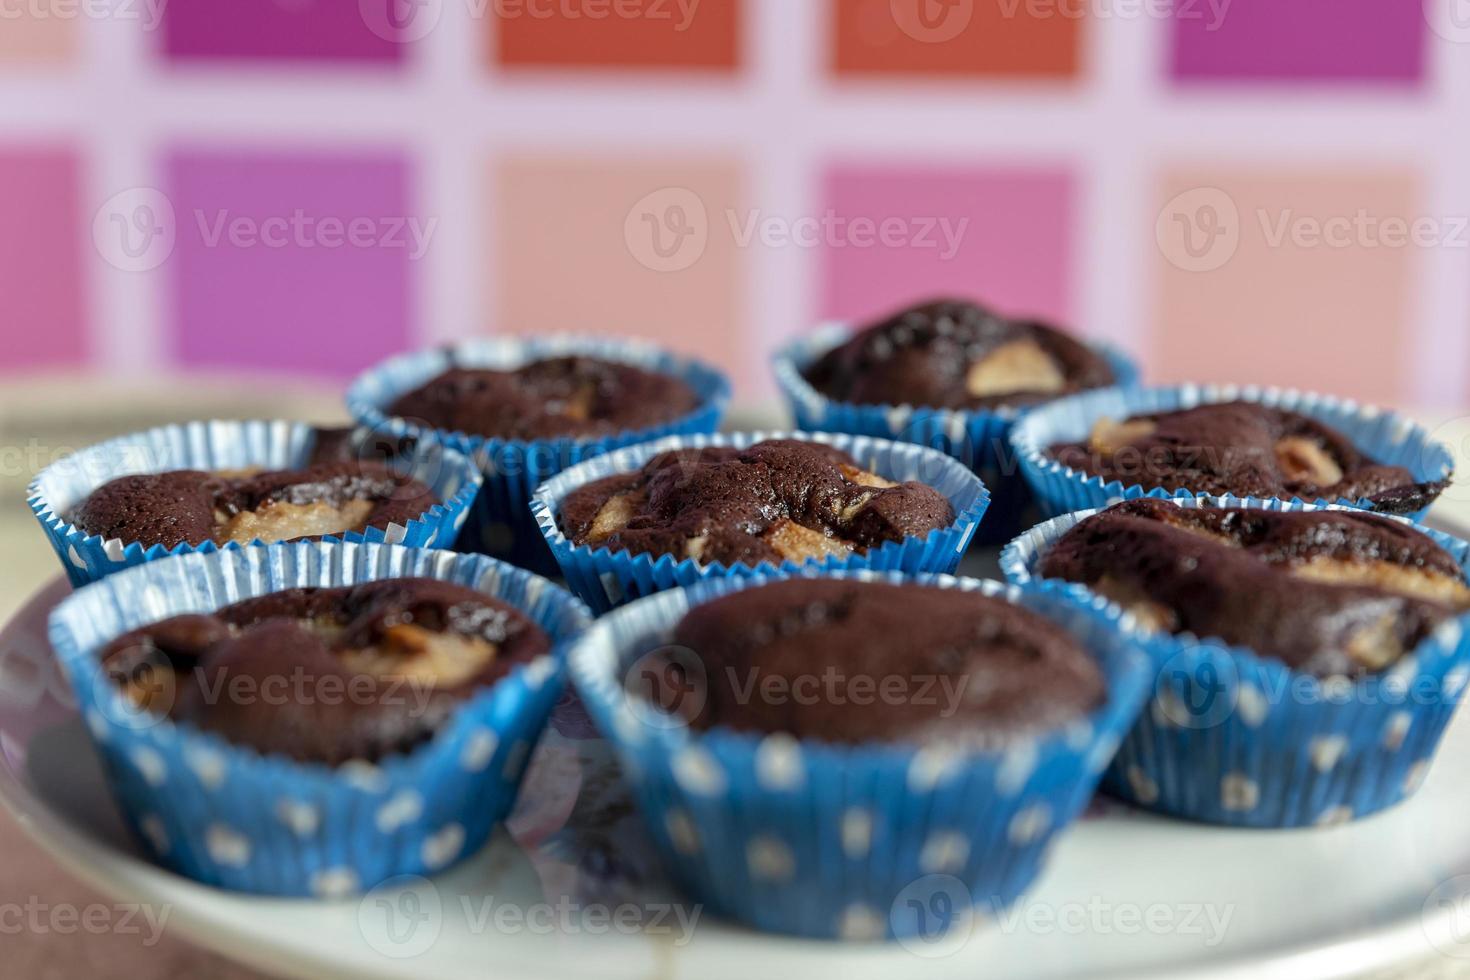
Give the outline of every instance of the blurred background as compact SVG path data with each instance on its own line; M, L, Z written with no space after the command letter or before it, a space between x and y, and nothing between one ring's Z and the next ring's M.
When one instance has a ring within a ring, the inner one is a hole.
M869 318L934 293L980 298L1010 313L1036 314L1136 351L1150 381L1238 381L1295 385L1400 406L1432 421L1460 413L1470 378L1470 1L1390 0L0 0L0 533L14 551L0 578L0 606L9 611L52 567L24 506L24 483L46 462L105 435L196 416L289 415L333 421L345 380L388 353L483 333L569 331L637 335L720 362L737 379L737 402L757 410L772 399L767 352L826 318ZM102 975L141 975L124 943L111 936L64 947ZM23 852L16 887L49 894L62 888L45 858ZM151 955L146 975L221 971L180 948L171 962ZM31 976L72 975L55 936Z

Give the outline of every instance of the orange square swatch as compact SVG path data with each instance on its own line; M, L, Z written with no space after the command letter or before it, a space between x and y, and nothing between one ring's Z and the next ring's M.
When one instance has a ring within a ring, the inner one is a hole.
M1062 2L1029 2L1025 0L827 0L831 4L834 71L840 75L882 75L1070 78L1078 74L1079 50L1085 5Z
M506 67L669 68L733 70L739 61L742 0L490 0L488 21L494 60Z
M739 242L729 233L726 215L738 210L743 181L738 163L719 159L672 160L543 156L517 156L492 163L486 220L499 264L485 326L493 333L524 334L558 332L637 337L719 364L748 386L763 368L761 345L748 333Z
M1151 380L1259 383L1309 389L1380 403L1401 403L1412 396L1407 379L1412 340L1410 296L1415 266L1427 249L1449 246L1451 237L1465 234L1460 223L1426 213L1416 174L1405 171L1314 171L1305 169L1278 173L1175 170L1162 179L1154 210L1147 215L1161 285L1153 331Z

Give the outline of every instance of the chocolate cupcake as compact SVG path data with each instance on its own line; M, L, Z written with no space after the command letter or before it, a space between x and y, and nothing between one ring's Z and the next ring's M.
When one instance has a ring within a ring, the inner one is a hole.
M421 421L434 428L481 436L527 440L561 437L595 437L665 424L693 411L699 401L693 389L680 378L645 370L636 366L581 356L567 356L535 361L510 370L475 367L454 367L394 400L387 408L389 415Z
M365 583L348 587L291 589L230 604L211 613L175 616L122 635L100 650L101 665L140 707L264 753L334 766L353 759L371 761L411 750L431 738L467 698L551 649L546 633L511 606L467 587L431 579L410 578ZM273 687L287 696L270 697Z
M654 675L672 685L656 694L659 703L691 708L684 717L697 730L721 727L764 735L779 734L853 745L874 741L918 744L995 745L1066 724L1097 709L1107 697L1097 663L1069 631L1020 605L976 592L838 579L794 579L727 595L694 608L676 627L671 642L681 653ZM754 690L807 691L810 696L751 697ZM694 679L684 675L690 662L700 665L699 695L688 698Z
M212 421L162 427L101 443L52 464L31 483L29 504L75 585L82 585L121 569L169 555L299 539L330 538L451 548L482 484L479 468L463 455L431 441L368 430L322 429L287 421Z
M854 940L921 937L963 943L978 917L996 918L1030 885L1056 840L1079 814L1142 700L1151 671L1134 640L1114 630L1103 602L942 576L844 573L714 580L640 600L599 619L570 653L571 672L583 701L623 763L653 838L680 885L697 901L762 930Z
M1161 388L1107 389L1071 396L1034 409L1017 422L1010 435L1012 451L1044 512L1053 515L1100 508L1125 499L1233 495L1249 502L1273 499L1344 505L1419 519L1448 485L1454 469L1454 456L1421 426L1394 412L1320 394L1245 386L1188 384Z
M637 342L556 336L537 339L494 338L402 355L369 370L354 382L347 395L348 407L359 423L375 430L431 439L472 456L480 463L486 481L461 544L546 573L556 569L527 504L539 484L579 462L619 448L675 434L712 432L717 428L729 398L730 384L720 371Z
M1448 484L1445 480L1418 482L1405 467L1383 465L1364 454L1344 434L1329 425L1299 413L1252 402L1236 401L1209 404L1170 412L1138 414L1125 419L1099 418L1085 442L1058 443L1049 447L1049 454L1063 465L1113 482L1169 489L1183 488L1210 495L1312 500L1365 500L1386 513L1409 513L1427 508Z
M903 310L863 328L805 368L804 377L823 395L840 402L955 409L991 409L1026 406L1084 390L1116 384L1117 378L1107 359L1064 332L1037 321L1008 319L970 301L936 300Z
M1131 500L1110 508L1064 515L1026 532L1006 547L1000 564L1011 581L1084 596L1105 595L1120 609L1117 629L1151 652L1158 670L1153 694L1103 781L1109 791L1143 807L1212 823L1257 827L1325 825L1356 819L1395 804L1419 787L1470 676L1470 544L1399 518L1377 516L1351 508L1229 497L1194 497L1165 500Z
M1041 576L1080 583L1125 607L1149 628L1221 639L1278 659L1293 669L1320 677L1357 677L1389 668L1444 622L1470 610L1470 592L1463 569L1447 551L1411 526L1365 513L1332 510L1287 512L1242 508L1183 509L1165 500L1129 500L1080 522L1052 545L1037 568Z
M818 560L864 552L885 542L925 536L954 522L955 513L945 496L917 481L898 483L861 468L851 456L828 445L787 439L765 440L743 449L727 446L661 453L638 470L596 480L571 492L562 500L558 516L561 529L572 542L611 550L727 564Z
M956 567L990 501L982 481L960 463L930 449L880 440L798 432L679 437L625 450L580 464L538 488L531 509L570 587L596 610L605 611L631 598L711 578L814 565L824 568L951 572Z
M97 488L66 517L84 533L108 539L171 548L179 544L272 542L335 535L405 524L441 502L424 483L373 463L340 462L315 464L302 469L240 474L184 470L119 477Z
M240 892L339 899L399 875L431 875L476 852L513 806L529 758L563 687L563 648L591 622L585 606L549 582L485 557L379 544L328 541L223 549L164 558L107 577L65 599L51 616L50 637L120 810L146 855L188 878Z
M775 376L802 430L858 434L923 445L950 454L983 478L992 495L992 506L978 536L982 543L1001 543L1032 522L1026 513L1032 498L1009 447L1008 435L1022 413L1073 393L1137 383L1137 370L1127 357L1101 344L1084 344L1063 332L1039 322L1006 318L971 302L949 300L925 303L862 327L831 326L793 343L775 357Z

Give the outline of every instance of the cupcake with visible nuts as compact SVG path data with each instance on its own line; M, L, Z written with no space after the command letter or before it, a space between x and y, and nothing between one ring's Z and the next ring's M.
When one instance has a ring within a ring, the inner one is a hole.
M1055 519L1016 539L1002 558L1008 578L1079 588L1112 600L1150 633L1162 668L1156 698L1123 748L1108 785L1139 804L1198 819L1255 826L1289 826L1359 818L1412 794L1456 705L1470 656L1463 627L1470 625L1470 594L1465 565L1470 545L1405 521L1345 508L1324 508L1273 501L1239 507L1238 498L1193 498L1176 501L1142 499Z
M577 463L615 449L673 434L711 432L717 427L729 397L729 383L718 370L633 342L562 337L543 340L494 339L396 357L367 372L350 387L348 405L360 422L420 437L431 436L480 460L487 481L466 540L477 549L540 569L554 568L526 505L540 482Z
M203 422L161 428L100 444L50 466L32 483L30 504L76 585L161 556L302 539L390 542L451 548L481 484L478 470L462 455L435 445L381 436L366 430L321 429L290 422Z
M1003 540L1017 529L1027 493L1007 453L1006 434L1021 411L1072 393L1135 382L1136 372L1129 361L1109 349L1087 345L1046 323L1006 318L971 302L948 300L923 303L851 332L836 327L794 344L776 358L776 374L802 429L872 435L923 444L946 451L981 472L996 501L984 532L985 540Z
M1447 448L1432 441L1426 431L1400 415L1329 397L1293 391L1189 385L1171 388L1100 392L1062 400L1030 414L1012 433L1013 449L1044 508L1052 514L1104 506L1118 499L1228 494L1240 497L1346 504L1380 512L1420 518L1449 484L1454 462Z
M190 878L240 892L335 898L367 889L394 875L434 873L475 852L511 808L529 755L562 691L561 648L591 621L584 605L546 581L488 558L374 544L298 542L169 558L108 577L64 601L52 615L51 640L74 688L121 810L153 859Z
M539 489L533 508L570 586L596 609L605 609L631 597L711 577L814 564L827 568L905 568L917 571L952 571L988 503L985 489L977 477L952 460L920 447L844 437L760 433L672 440L583 464Z

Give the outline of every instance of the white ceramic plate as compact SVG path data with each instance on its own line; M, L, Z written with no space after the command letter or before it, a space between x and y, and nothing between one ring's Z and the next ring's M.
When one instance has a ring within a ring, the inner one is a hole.
M0 797L41 844L76 874L119 902L147 903L193 941L266 971L298 977L577 978L725 978L825 976L856 980L902 977L1027 978L1067 977L1322 978L1363 975L1428 957L1470 961L1470 717L1460 714L1420 794L1402 807L1353 825L1331 829L1269 832L1219 829L1150 816L1103 802L1057 846L1047 872L1010 915L938 946L840 945L764 936L703 915L695 921L663 882L606 750L574 701L564 702L538 753L510 828L475 858L430 882L418 879L375 891L360 901L321 903L250 898L202 887L147 863L127 836L104 787L98 764L44 643L46 614L67 590L59 581L34 598L0 636ZM987 574L991 554L967 563L966 572Z

